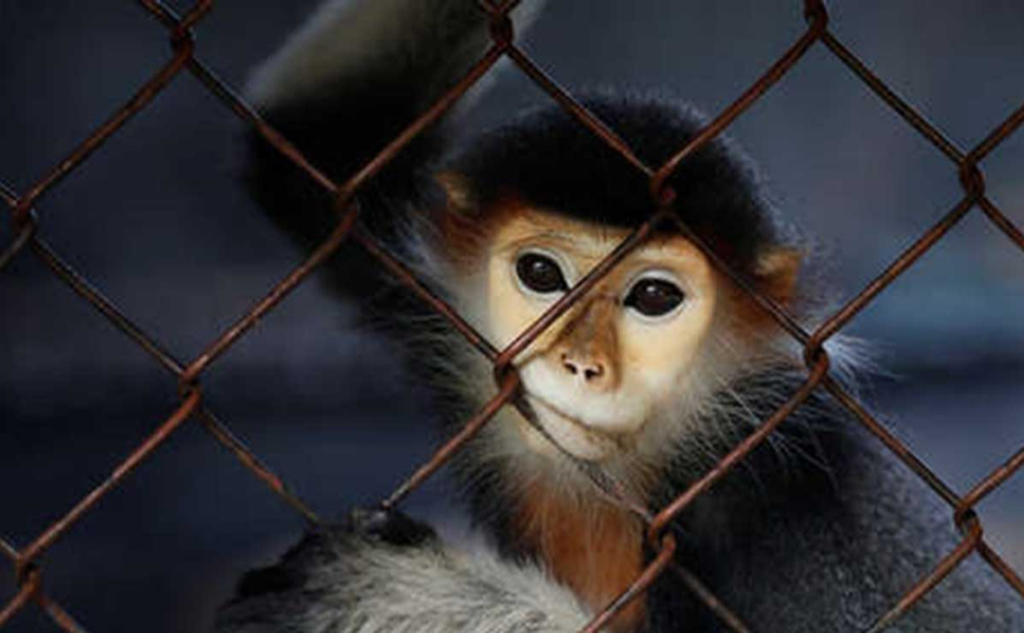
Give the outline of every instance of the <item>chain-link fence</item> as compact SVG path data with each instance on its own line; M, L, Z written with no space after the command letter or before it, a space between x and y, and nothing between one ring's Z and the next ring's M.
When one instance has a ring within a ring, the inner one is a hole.
M203 377L254 326L339 249L361 247L447 321L492 363L499 388L497 395L381 504L394 508L436 472L502 408L513 405L521 384L513 360L656 229L670 224L700 247L706 256L803 347L808 377L790 399L692 486L655 515L623 491L596 481L627 510L639 514L648 526L647 537L657 555L632 585L585 629L594 632L644 591L663 573L676 573L732 631L755 631L672 559L677 543L667 528L671 521L768 438L815 390L824 390L848 409L870 432L950 506L950 518L962 534L962 542L878 619L871 630L881 630L912 607L969 556L976 552L1024 598L1024 581L988 543L974 508L1024 466L1024 446L963 494L958 494L883 425L830 374L830 356L823 346L971 213L981 214L1014 244L1024 250L1024 235L988 195L981 163L1024 122L1024 104L969 149L961 148L888 86L829 29L829 12L820 0L805 0L806 29L784 54L692 140L663 165L648 165L632 153L629 142L593 115L519 47L509 14L520 2L478 2L492 20L490 48L457 84L346 182L332 181L268 124L199 58L193 31L209 14L214 0L201 0L181 15L156 0L137 2L168 29L172 57L138 89L134 96L47 173L19 192L0 182L0 196L9 209L12 240L0 247L0 274L13 260L35 257L177 380L180 402L105 480L30 542L16 545L0 535L0 554L10 562L17 578L17 591L0 610L0 628L25 608L36 603L65 631L85 630L48 592L43 555L160 446L172 441L185 423L195 422L310 523L319 523L318 515L242 442L212 409L203 393ZM181 361L66 262L41 235L48 219L41 201L114 135L131 133L122 129L131 118L151 105L167 85L189 74L332 197L341 213L333 231L309 257L195 357ZM649 219L507 347L498 350L359 225L356 199L361 187L428 127L437 121L502 58L508 61L649 180L652 197L663 210ZM962 199L863 289L811 332L779 306L753 289L668 210L673 193L665 184L675 169L704 144L719 135L798 64L812 47L824 48L850 70L850 81L860 81L949 161L963 188ZM3 297L4 309L18 309L18 296Z

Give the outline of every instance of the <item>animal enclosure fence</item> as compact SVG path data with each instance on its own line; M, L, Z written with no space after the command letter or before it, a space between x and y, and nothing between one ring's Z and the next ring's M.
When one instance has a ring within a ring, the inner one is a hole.
M35 256L57 277L176 378L181 402L126 459L114 466L110 476L28 544L18 545L4 538L0 520L0 557L7 559L17 578L17 591L0 610L0 628L32 603L43 609L61 629L74 632L85 629L47 593L43 555L102 499L190 421L200 425L257 477L313 525L321 520L211 409L203 395L202 378L248 331L339 249L359 246L446 320L491 362L499 389L495 397L381 503L394 508L438 470L502 408L515 405L521 381L511 361L658 227L671 224L688 237L804 349L807 379L788 401L678 498L654 514L622 490L596 479L595 484L648 524L647 537L656 555L630 588L592 620L585 631L596 631L631 601L639 597L661 573L676 573L731 631L755 632L673 558L677 542L668 528L673 519L760 445L816 390L824 390L853 413L857 420L950 506L950 517L962 535L961 543L879 617L869 631L881 631L921 600L965 559L976 552L1024 599L1024 581L987 542L975 507L1024 466L1024 446L964 494L958 494L866 410L830 373L830 359L824 345L972 212L979 212L1023 251L1024 234L989 197L980 163L1024 122L1024 103L971 149L962 149L889 87L829 29L829 14L822 0L804 0L805 30L784 55L665 164L649 165L632 153L629 142L592 114L518 46L509 13L520 1L479 0L480 10L490 16L492 41L488 50L461 80L348 180L336 183L269 125L199 58L193 32L213 7L215 0L199 0L181 16L159 0L137 0L170 34L172 57L114 114L30 187L18 192L0 182L0 192L14 230L10 244L0 244L0 275L14 258ZM47 217L40 201L114 135L125 134L124 124L150 104L169 83L190 74L224 105L333 198L339 217L332 233L297 267L193 359L180 360L138 325L61 257L40 234ZM583 125L616 151L649 180L652 198L662 210L651 217L507 347L498 350L359 225L357 195L362 187L426 128L433 124L504 57ZM811 332L782 308L757 292L669 211L673 193L666 183L677 166L726 129L791 70L812 46L824 47L951 164L963 187L963 197L869 284ZM18 297L3 297L4 309L18 309Z

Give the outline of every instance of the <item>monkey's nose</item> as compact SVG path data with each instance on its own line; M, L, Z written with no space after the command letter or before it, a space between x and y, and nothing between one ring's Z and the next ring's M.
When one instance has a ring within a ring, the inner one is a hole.
M606 371L603 363L598 360L591 358L579 358L571 356L567 353L561 354L561 361L563 366L567 372L575 376L582 376L584 382L591 383L599 382L599 379L605 375Z

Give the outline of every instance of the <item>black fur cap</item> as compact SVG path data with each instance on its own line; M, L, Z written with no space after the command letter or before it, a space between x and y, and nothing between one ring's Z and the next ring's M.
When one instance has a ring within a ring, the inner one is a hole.
M646 177L608 145L558 106L552 105L530 110L476 139L474 143L452 161L452 169L468 178L477 207L485 209L510 193L542 208L575 217L621 227L636 227L656 210ZM794 238L762 194L753 163L728 140L716 138L683 161L668 182L677 195L673 207L686 224L711 245L723 259L748 271L765 246L790 245ZM581 101L630 145L639 158L655 169L700 132L706 119L689 106L660 97L645 97L623 93L587 94Z

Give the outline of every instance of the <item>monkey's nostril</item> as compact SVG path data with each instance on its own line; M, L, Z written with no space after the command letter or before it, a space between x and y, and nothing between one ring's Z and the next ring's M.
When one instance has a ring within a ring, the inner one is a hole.
M589 382L602 376L605 372L603 365L599 362L592 362L588 360L579 361L566 353L561 354L561 362L564 368L573 376L581 374L585 382Z
M578 368L574 362L569 359L568 354L562 352L561 357L561 361L563 366L570 374L575 375L578 373Z

